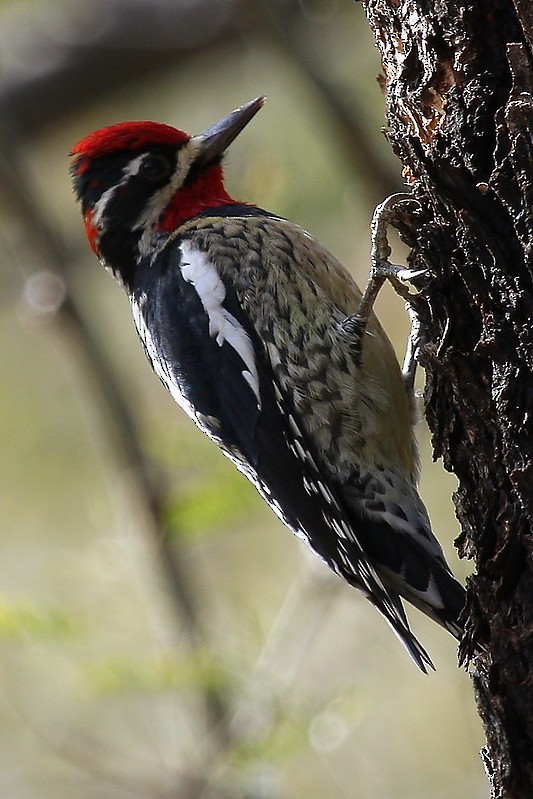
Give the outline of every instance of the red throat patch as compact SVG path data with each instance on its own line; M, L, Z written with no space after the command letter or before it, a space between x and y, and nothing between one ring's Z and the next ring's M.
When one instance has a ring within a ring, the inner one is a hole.
M223 184L223 174L222 167L218 164L208 168L176 192L163 212L156 227L157 232L170 232L179 226L183 222L193 218L208 209L226 205L244 204L233 199L227 192Z

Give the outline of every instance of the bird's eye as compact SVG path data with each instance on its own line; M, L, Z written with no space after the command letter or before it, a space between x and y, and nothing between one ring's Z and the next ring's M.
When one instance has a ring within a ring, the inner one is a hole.
M163 155L151 155L144 159L140 168L140 174L145 178L150 181L156 182L164 179L170 175L172 169L172 165L169 159Z

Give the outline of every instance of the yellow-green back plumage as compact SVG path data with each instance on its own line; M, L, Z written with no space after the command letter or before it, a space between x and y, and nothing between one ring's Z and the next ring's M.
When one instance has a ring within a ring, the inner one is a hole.
M231 282L265 346L266 353L281 383L290 390L295 407L303 420L307 432L331 471L340 478L363 460L370 468L378 461L386 467L400 465L408 479L415 480L417 471L416 448L412 433L412 409L392 345L376 317L372 314L363 342L361 364L351 348L339 324L358 309L361 293L354 280L336 258L301 228L285 220L268 216L238 216L219 218L203 218L187 224L178 232L190 235Z

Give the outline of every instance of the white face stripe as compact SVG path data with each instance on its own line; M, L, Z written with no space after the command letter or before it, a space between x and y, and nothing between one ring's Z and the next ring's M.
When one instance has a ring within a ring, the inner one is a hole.
M175 169L169 181L152 195L147 204L133 226L133 230L145 230L138 244L140 257L144 257L153 252L153 229L165 208L167 207L175 193L182 187L198 149L192 138L187 144L177 151L176 156L177 161ZM147 157L146 152L142 157Z
M176 167L169 181L153 194L132 227L132 230L146 230L139 244L139 249L142 256L148 254L152 248L152 241L153 227L157 222L161 214L176 192L183 184L199 146L196 142L192 140L176 152L177 163ZM97 228L101 226L105 213L106 208L117 191L133 176L138 174L144 160L150 156L150 152L143 152L133 158L124 166L120 181L104 191L94 206L93 213L93 221Z
M123 173L119 183L115 184L105 191L102 194L94 206L92 219L95 226L100 226L105 209L118 189L127 182L130 177L138 173L139 169L145 155L140 155L129 161L123 169Z
M190 242L185 241L180 246L182 257L180 268L184 279L194 287L209 319L209 332L220 347L225 343L232 347L239 356L247 368L242 370L242 376L254 393L258 408L261 408L259 378L255 361L255 356L252 343L249 336L237 319L222 305L226 295L226 289L216 269L203 252L193 248Z
M192 158L189 147L186 146L177 152L177 162L176 167L171 177L168 182L154 193L133 226L134 230L151 226L155 223L176 192L182 186L191 164ZM145 153L141 158L149 157L150 154Z

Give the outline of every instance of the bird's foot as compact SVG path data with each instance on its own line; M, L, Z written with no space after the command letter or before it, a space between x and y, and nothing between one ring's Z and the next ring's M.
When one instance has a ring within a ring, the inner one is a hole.
M388 197L375 208L371 223L371 266L369 278L357 312L343 320L341 327L343 331L351 340L351 346L360 353L362 349L362 340L377 296L385 281L389 280L398 294L406 301L411 319L412 325L404 361L403 371L406 387L412 389L416 367L416 360L420 347L420 324L417 311L417 298L422 292L425 286L427 271L423 269L413 269L390 262L391 249L388 237L388 226L397 224L401 217L401 206L410 205L419 207L420 203L409 193L397 193Z

